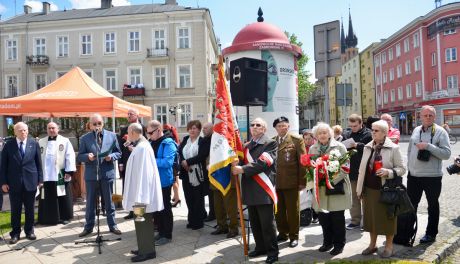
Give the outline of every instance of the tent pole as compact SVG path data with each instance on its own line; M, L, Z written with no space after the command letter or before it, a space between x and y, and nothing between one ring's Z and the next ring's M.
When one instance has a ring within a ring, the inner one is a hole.
M115 121L115 112L113 109L112 116L112 130L115 134L116 133L115 130L115 124L116 126Z

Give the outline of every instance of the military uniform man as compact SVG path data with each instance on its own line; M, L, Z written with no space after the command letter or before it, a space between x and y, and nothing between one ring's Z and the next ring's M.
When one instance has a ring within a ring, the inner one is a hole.
M296 247L298 244L298 238L300 223L299 190L304 189L306 184L305 175L305 170L300 163L300 156L306 153L305 144L303 140L300 136L289 133L289 121L287 117L282 116L273 121L273 126L276 130L278 135L273 138L278 144L276 178L276 190L278 198L278 210L276 216L277 229L279 233L277 237L278 242L287 241L288 236L290 240L289 247Z

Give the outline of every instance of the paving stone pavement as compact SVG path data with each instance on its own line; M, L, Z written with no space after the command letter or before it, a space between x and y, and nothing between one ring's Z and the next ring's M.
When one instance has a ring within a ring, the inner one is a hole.
M28 241L23 237L17 244L12 246L0 240L0 263L107 263L113 264L122 263L129 263L131 257L130 250L137 248L133 221L122 219L128 213L122 210L116 212L116 220L122 233L122 240L103 243L101 255L95 246L82 244L75 245L75 241L81 241L77 234L83 230L85 204L75 204L75 219L69 225L45 226L36 226L37 241ZM164 246L156 247L157 257L144 263L239 263L246 262L243 254L241 237L227 239L224 235L214 236L209 234L214 230L215 221L207 223L202 230L190 230L185 227L187 212L184 200L181 207L173 208L174 218L174 229L172 242ZM428 246L419 245L418 241L423 235L427 220L426 203L423 197L419 209L419 229L415 246L411 248L395 246L395 259L404 259L432 261L438 262L442 260L446 263L460 263L460 254L457 250L460 236L460 209L459 175L445 176L443 180L443 190L440 200L441 208L440 231L436 242ZM295 248L288 248L288 242L281 243L279 260L283 263L302 263L323 262L342 259L349 260L361 260L378 259L378 255L368 256L361 256L360 252L366 247L369 240L369 234L358 230L347 231L347 243L343 253L333 257L327 253L321 253L317 250L322 242L322 233L319 224L313 224L307 227L301 228L299 246ZM119 237L108 232L105 217L101 217L101 232L105 238L115 238ZM265 256L248 260L249 263L264 262ZM453 146L453 155L460 153L460 144ZM407 143L401 142L401 149L405 155L407 148ZM384 236L378 238L378 247L383 247ZM9 240L9 234L3 234L3 239ZM250 246L253 250L254 245L252 236ZM447 262L452 258L459 261ZM87 239L95 239L94 234ZM452 162L445 162L444 167ZM347 222L350 214L346 213Z

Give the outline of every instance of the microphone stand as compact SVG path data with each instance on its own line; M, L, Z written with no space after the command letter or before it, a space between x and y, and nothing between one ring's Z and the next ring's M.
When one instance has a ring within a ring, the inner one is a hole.
M100 129L96 129L95 132L96 159L96 193L99 197L96 198L96 218L97 234L96 239L92 240L84 239L86 240L80 241L76 241L75 244L85 243L87 244L92 243L96 243L98 247L98 250L99 254L102 254L101 247L103 242L112 241L120 241L121 237L114 239L103 239L103 237L100 232L100 209L99 207L101 198L103 194L102 195L101 186L100 188L101 181L99 169L101 162L99 158L99 153L102 147L103 146L99 147L98 140L100 136L101 131L98 130ZM111 202L111 198L110 196L110 200Z

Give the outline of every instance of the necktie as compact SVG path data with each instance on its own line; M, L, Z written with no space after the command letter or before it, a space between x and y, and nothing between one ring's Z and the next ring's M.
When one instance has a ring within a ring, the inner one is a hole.
M24 158L25 154L23 146L23 142L21 140L20 144L19 149L21 156L21 158Z
M283 142L284 140L281 136L279 140L279 144L280 146Z

